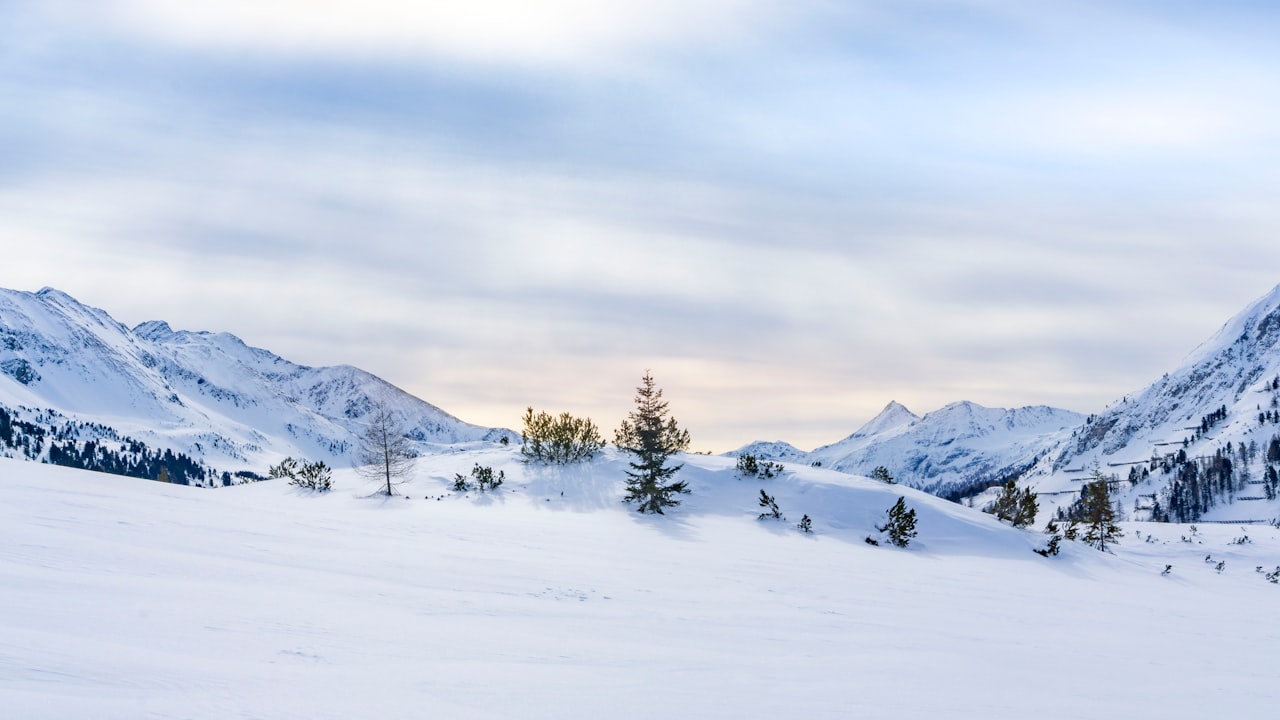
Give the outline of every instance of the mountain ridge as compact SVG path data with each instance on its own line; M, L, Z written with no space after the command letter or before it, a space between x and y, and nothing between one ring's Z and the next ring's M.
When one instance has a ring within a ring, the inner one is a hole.
M35 293L0 289L0 403L28 423L40 407L90 425L100 424L156 448L166 448L229 469L260 468L284 455L302 455L340 464L349 464L362 421L381 399L403 418L421 453L446 445L519 439L511 430L471 425L369 373L352 366L312 367L293 363L268 350L250 346L233 333L175 330L164 320L149 320L129 329L103 310L83 304L62 291L47 287Z

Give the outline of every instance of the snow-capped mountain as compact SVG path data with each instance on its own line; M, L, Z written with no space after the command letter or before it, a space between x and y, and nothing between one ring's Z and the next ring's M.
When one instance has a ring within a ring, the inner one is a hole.
M1189 521L1204 519L1267 519L1277 514L1275 473L1280 465L1280 290L1279 286L1227 322L1219 332L1192 352L1180 366L1136 394L1127 396L1081 426L1053 458L1029 475L1040 489L1070 498L1082 479L1096 468L1104 474L1118 476L1122 481L1113 484L1125 510L1138 518L1156 517Z
M988 408L969 402L955 402L920 418L898 402L890 402L878 415L844 440L805 453L783 443L779 444L796 452L777 452L778 443L753 443L731 454L749 453L764 459L807 463L858 475L870 475L878 465L886 467L899 483L949 497L958 497L979 491L1030 466L1057 446L1086 418L1078 413L1044 406L1010 409Z
M43 423L83 439L116 440L125 437L158 449L168 449L221 469L262 468L286 454L347 464L366 417L379 399L402 417L410 435L427 452L433 445L518 438L512 431L472 426L364 371L348 366L314 368L296 364L225 333L175 331L162 321L145 322L132 329L60 291L47 288L35 293L0 289L0 407L6 408L11 422ZM0 439L0 452L38 457L49 451L45 443L35 452L16 453Z

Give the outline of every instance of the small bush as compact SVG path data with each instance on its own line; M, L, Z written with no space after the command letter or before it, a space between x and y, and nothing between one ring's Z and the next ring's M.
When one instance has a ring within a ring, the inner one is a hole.
M797 528L801 531L807 534L812 534L812 522L810 518L807 514L804 514L801 520L797 525Z
M758 519L762 520L767 519L772 519L779 520L783 518L774 497L770 496L761 488L758 505L766 510L758 515Z
M480 492L495 490L502 485L505 479L505 472L499 471L495 474L492 468L487 466L482 466L476 463L471 472L470 479L475 481L477 487ZM469 491L471 487L468 477L461 474L455 474L454 482L452 489L457 492Z
M332 489L331 469L322 461L310 462L304 459L300 462L290 457L286 457L279 465L269 467L268 478L288 478L290 485L319 492L326 492Z
M594 423L589 418L576 418L566 412L556 417L544 412L535 413L530 406L523 418L522 443L521 452L525 462L534 462L550 464L571 464L591 460L604 446L604 441Z
M780 475L784 469L781 464L770 461L761 461L756 456L749 454L743 454L738 457L736 468L738 474L744 477L756 477L766 479L771 479Z

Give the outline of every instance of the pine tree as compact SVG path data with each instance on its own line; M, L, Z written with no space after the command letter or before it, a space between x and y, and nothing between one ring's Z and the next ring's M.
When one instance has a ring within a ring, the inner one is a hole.
M663 514L663 508L679 505L679 500L674 496L690 492L685 482L671 479L682 468L682 464L667 466L667 459L689 447L690 439L688 431L680 429L674 418L668 418L668 404L662 400L662 390L656 388L650 372L646 371L635 398L636 407L615 433L615 444L620 451L633 455L635 459L629 463L626 502L637 502L639 512Z
M1045 528L1045 532L1049 537L1045 548L1033 551L1046 557L1059 555L1060 549L1060 544L1064 536L1060 531L1059 527L1056 522L1051 520Z
M871 477L887 484L893 484L895 481L885 466L877 466L873 471Z
M1106 551L1108 545L1117 543L1123 535L1115 521L1115 512L1110 500L1108 479L1095 469L1093 479L1082 488L1080 501L1081 521L1085 526L1083 541L1101 551Z
M908 509L905 504L905 496L900 496L896 503L887 511L888 519L884 526L876 526L878 531L886 533L890 542L896 546L901 547L907 547L911 539L917 535L915 528L916 524L916 513L914 509Z
M1034 523L1038 508L1037 496L1029 489L1018 489L1014 480L1010 479L1002 488L1001 493L987 511L1002 520L1009 522L1015 527L1024 527Z
M812 522L810 518L807 514L804 514L801 520L797 525L798 529L807 534L812 534Z
M759 506L766 510L758 515L758 519L762 520L767 519L774 519L778 520L783 519L779 508L776 503L775 498L767 494L764 489L761 489L758 501Z

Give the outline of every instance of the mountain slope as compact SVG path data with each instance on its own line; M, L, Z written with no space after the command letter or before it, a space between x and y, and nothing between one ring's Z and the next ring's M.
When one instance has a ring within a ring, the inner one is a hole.
M85 423L95 423L154 447L171 449L223 468L262 467L284 455L303 455L346 465L374 401L383 400L406 421L409 436L426 452L436 445L517 437L510 431L472 426L362 370L346 366L314 368L295 364L265 350L250 347L231 334L177 331L156 320L128 329L101 310L85 306L64 293L47 288L35 294L0 289L0 403L18 418L32 423L47 408Z
M1227 322L1219 332L1192 352L1180 366L1136 394L1127 396L1087 422L1067 441L1051 463L1032 473L1039 488L1070 497L1082 478L1094 468L1123 480L1113 485L1123 508L1138 517L1161 517L1175 506L1181 506L1176 519L1265 519L1277 516L1280 507L1264 480L1280 466L1280 444L1269 453L1273 440L1280 441L1280 290L1278 286Z
M1085 417L1073 412L1044 406L1009 409L988 408L969 402L957 402L920 417L897 402L890 402L881 413L845 439L809 452L784 453L769 444L751 444L732 454L752 453L762 458L805 463L859 475L870 475L877 466L885 466L899 483L951 498L976 493L1012 474L1025 470L1058 446Z

